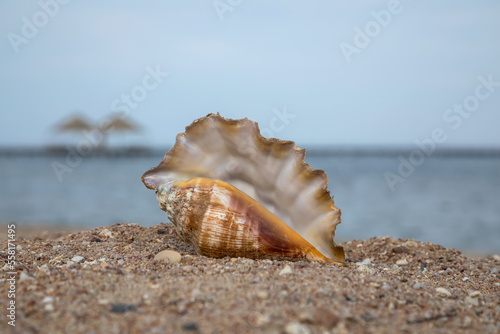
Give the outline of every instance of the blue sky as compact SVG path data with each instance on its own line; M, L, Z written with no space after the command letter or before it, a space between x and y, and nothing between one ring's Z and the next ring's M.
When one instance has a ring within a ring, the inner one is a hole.
M132 96L133 107L128 107L127 116L142 125L145 131L138 136L138 142L169 146L177 134L194 119L215 111L229 118L249 117L278 138L295 140L300 145L384 145L411 146L418 140L430 139L435 128L442 128L447 137L441 146L500 147L500 2L491 0L465 1L265 1L109 1L103 2L42 0L38 1L1 1L0 6L0 84L1 88L0 145L46 145L55 139L50 127L72 112L81 111L97 122L117 108L124 109L123 96ZM159 82L145 77L156 69L165 74ZM466 103L471 111L446 111L456 105ZM357 50L346 57L346 45ZM293 115L280 122L276 115ZM488 88L481 83L490 80ZM37 32L29 31L32 24Z

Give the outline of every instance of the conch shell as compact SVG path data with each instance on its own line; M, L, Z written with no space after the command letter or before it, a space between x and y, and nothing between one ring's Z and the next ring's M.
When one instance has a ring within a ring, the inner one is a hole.
M213 257L234 257L292 259L307 259L312 261L344 263L344 249L334 243L335 229L340 222L340 210L336 207L327 187L328 180L325 171L313 169L304 162L305 152L292 142L261 136L257 123L247 119L233 120L224 118L217 114L210 114L195 121L187 127L185 132L178 135L174 147L167 152L159 165L149 170L141 178L147 188L156 190L159 206L173 223L178 234L201 255Z

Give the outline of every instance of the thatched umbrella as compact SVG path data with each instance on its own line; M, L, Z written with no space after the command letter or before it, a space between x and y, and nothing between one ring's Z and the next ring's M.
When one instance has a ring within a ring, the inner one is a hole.
M99 128L102 133L104 138L103 141L105 144L107 136L113 133L137 133L142 131L141 127L131 120L126 118L122 115L111 115L106 121L102 122Z
M90 131L95 128L92 123L83 115L79 113L74 113L73 115L69 116L65 119L55 124L52 128L52 132L59 134L66 133L70 133L80 135L80 139L84 138L85 131ZM58 151L65 152L68 142L66 137L66 140L56 140L55 142L48 145L50 150L54 151ZM69 141L70 145L75 145L77 143Z
M80 133L85 130L89 131L93 129L93 125L84 118L83 116L79 115L75 115L70 117L66 120L57 125L56 124L55 130L58 132L80 132Z
M92 140L92 144L97 146L97 150L105 150L107 146L107 138L110 134L119 133L136 133L141 131L141 127L123 115L117 112L118 113L113 113L99 122L99 125L95 125L88 121L83 115L77 114L69 117L55 126L55 132L61 133L66 132L80 133L83 136L88 140Z
M140 132L140 127L129 119L125 119L124 117L120 116L113 116L106 122L101 127L101 131L108 133L115 132Z

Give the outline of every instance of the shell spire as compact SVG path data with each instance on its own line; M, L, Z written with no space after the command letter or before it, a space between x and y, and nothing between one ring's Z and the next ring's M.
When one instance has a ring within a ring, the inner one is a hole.
M174 147L167 152L159 165L147 171L142 177L142 181L148 188L157 190L157 198L161 209L167 212L168 217L174 224L178 234L194 247L199 254L213 257L236 256L255 258L305 258L313 261L344 263L344 249L334 243L335 230L340 221L340 213L327 189L328 179L324 171L312 169L305 161L305 150L296 146L294 142L262 137L256 123L246 119L236 120L226 119L217 114L210 114L195 121L187 127L185 132L178 135Z

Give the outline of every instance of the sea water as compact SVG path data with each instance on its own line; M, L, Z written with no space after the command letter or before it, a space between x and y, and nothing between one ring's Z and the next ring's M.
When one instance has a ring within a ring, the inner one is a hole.
M329 180L329 189L334 196L335 204L342 210L342 223L337 229L338 240L364 239L374 236L387 236L407 238L436 243L462 250L482 252L500 252L500 157L430 157L402 182L397 183L394 191L388 184L384 175L388 171L396 173L400 162L397 155L386 156L351 154L317 154L306 157L306 161L314 168L326 170ZM135 222L148 227L168 220L165 213L158 208L154 191L146 189L139 178L147 169L157 165L163 156L159 155L151 157L88 157L58 177L53 168L53 162L65 163L65 156L0 156L0 222L16 222L28 224L49 224L82 226L88 228L109 225L118 222Z

